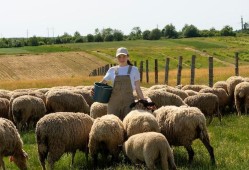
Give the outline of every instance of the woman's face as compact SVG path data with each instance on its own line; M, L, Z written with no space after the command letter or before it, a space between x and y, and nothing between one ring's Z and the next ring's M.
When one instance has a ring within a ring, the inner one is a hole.
M119 64L127 64L128 56L126 55L121 54L120 56L119 54L118 58L117 56Z

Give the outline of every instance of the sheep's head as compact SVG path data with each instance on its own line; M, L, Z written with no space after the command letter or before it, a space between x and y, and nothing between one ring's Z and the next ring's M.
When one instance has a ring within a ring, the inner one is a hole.
M153 102L149 102L146 100L140 100L136 101L130 105L130 108L132 108L132 110L138 109L150 111L152 112L157 109L155 103Z
M20 150L22 151L18 152L12 156L10 156L10 162L14 162L17 166L19 169L23 170L27 170L27 165L28 155L24 150Z

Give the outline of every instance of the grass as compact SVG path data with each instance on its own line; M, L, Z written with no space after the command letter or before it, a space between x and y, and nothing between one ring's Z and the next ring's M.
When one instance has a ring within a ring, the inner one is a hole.
M209 156L207 151L203 144L198 140L194 141L193 146L195 153L193 164L189 165L188 162L187 153L183 147L174 147L174 155L177 167L181 170L204 170L208 169L212 170L218 169L225 170L234 169L239 170L243 170L248 168L249 147L249 138L248 134L249 124L249 116L244 115L240 117L233 115L224 115L221 125L216 117L208 128L211 144L214 148L215 155L217 163L216 167L211 165ZM29 169L33 170L40 169L40 167L37 152L37 148L35 140L35 135L33 130L21 134L24 144L24 148L29 155ZM113 166L110 161L104 162L100 161L100 169L137 169L139 168L131 164L124 163L123 156L120 156L120 163ZM75 164L73 169L91 169L92 165L91 160L87 163L84 153L77 152L75 160ZM55 164L55 169L69 169L71 159L71 155L64 154L62 158ZM13 164L9 163L6 157L5 162L8 169L17 169ZM144 166L140 167L140 168L144 169ZM107 165L105 164L111 164L111 165Z

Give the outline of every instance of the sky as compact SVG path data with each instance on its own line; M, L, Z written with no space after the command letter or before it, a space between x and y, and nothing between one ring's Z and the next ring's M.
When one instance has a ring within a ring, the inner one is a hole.
M232 26L235 30L241 28L240 16L243 16L245 22L249 22L249 0L170 0L111 0L0 0L0 38L5 37L27 37L27 29L29 37L34 35L39 36L56 36L61 35L65 32L72 34L78 30L82 35L93 34L95 29L111 28L121 30L125 34L129 34L133 27L139 26L143 32L146 28L150 30L157 27L161 29L166 25L171 23L175 26L177 30L181 30L185 24L192 24L196 26L200 29L209 29L212 27L220 29L226 25Z

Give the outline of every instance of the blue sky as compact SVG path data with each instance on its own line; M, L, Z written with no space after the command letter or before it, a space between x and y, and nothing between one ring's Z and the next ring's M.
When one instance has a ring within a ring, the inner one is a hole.
M48 30L51 37L53 28L55 36L63 34L65 32L72 34L77 30L83 35L90 33L94 33L95 27L100 29L109 27L121 30L127 35L133 27L138 26L143 30L156 28L157 26L161 29L167 24L171 23L176 26L176 30L180 30L185 24L193 24L202 29L208 29L212 27L219 29L226 25L230 25L235 29L241 29L240 18L243 15L244 21L249 22L249 0L211 0L207 1L195 0L152 0L122 0L124 1L116 0L64 0L2 0L0 4L0 37L26 37L27 28L29 31L29 36L35 35L40 36L48 36Z

